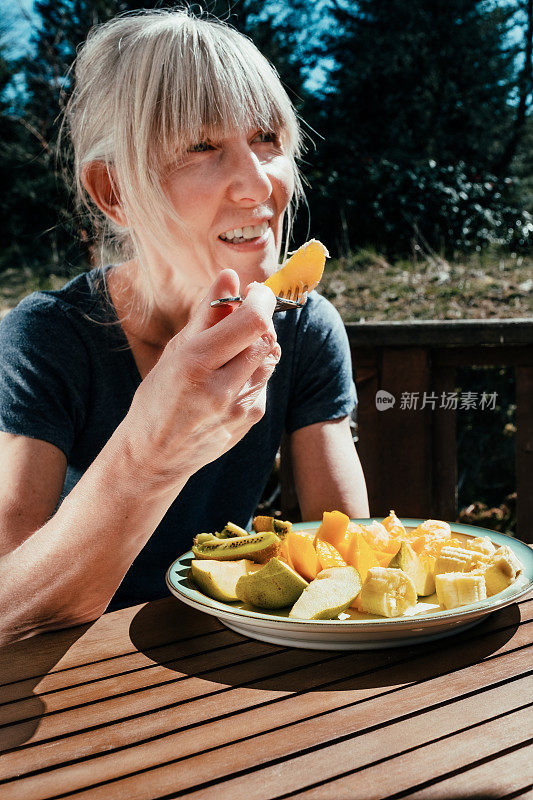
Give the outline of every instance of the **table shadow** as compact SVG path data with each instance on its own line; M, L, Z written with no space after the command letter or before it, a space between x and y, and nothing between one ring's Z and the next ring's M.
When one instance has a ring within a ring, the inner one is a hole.
M37 694L33 694L33 690L61 659L78 638L82 636L93 623L89 623L81 626L42 634L38 636L11 643L0 647L0 664L7 664L9 669L0 675L0 753L17 747L31 739L35 732L45 711L45 705ZM26 706L23 713L23 718L15 722L6 722L11 705L18 700L26 700Z
M189 677L194 675L226 686L243 685L256 689L291 691L314 690L312 682L308 685L301 670L321 664L322 675L315 691L339 691L336 681L342 682L342 690L394 686L406 682L421 681L483 660L504 646L514 635L520 622L520 611L516 604L497 611L471 629L436 641L387 649L359 651L315 650L277 646L254 640L225 628L220 624L226 646L213 647L212 641L203 651L189 652L190 637L198 637L198 620L205 616L184 606L178 601L170 599L165 603L146 603L131 621L129 633L133 645L155 663ZM250 665L281 652L286 656L275 658L270 675L256 680L245 680ZM163 622L168 631L169 621L167 615L171 615L179 641L165 645L163 659L157 641L157 629ZM217 667L209 668L210 652L217 658ZM353 662L353 675L346 671L347 659ZM245 653L239 653L238 644L249 643Z

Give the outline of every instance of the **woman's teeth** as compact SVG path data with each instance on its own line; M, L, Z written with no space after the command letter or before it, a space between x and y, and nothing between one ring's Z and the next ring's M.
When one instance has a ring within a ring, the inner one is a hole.
M268 228L268 224L266 221L256 226L245 226L244 228L240 228L229 230L219 236L220 239L229 241L233 243L237 243L256 238L262 236Z

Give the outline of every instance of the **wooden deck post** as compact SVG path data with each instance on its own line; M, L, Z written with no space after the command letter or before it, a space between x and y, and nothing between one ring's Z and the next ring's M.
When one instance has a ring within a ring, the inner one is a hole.
M457 451L456 428L457 424L456 411L452 408L442 407L440 400L444 393L448 396L455 391L455 379L456 371L454 367L438 367L432 364L432 389L439 399L436 408L432 414L432 446L431 450L432 478L432 516L446 520L455 520L458 512L457 504Z
M533 543L533 367L515 367L516 381L517 419L516 452L517 507L517 530L519 538L528 543Z
M404 517L422 517L431 503L431 410L427 403L430 392L430 370L427 350L423 348L384 348L382 355L381 374L381 388L395 397L394 407L379 412L379 423L381 475L378 507L370 510L373 515L386 515L390 509L394 509Z

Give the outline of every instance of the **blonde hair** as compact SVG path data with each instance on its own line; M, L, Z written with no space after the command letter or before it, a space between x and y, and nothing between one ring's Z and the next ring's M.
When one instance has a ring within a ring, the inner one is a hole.
M78 200L89 212L100 235L101 255L112 245L121 257L138 256L143 264L142 249L135 230L142 228L154 243L171 245L170 233L163 220L172 220L182 231L185 227L161 189L165 168L178 160L190 146L207 137L214 139L236 129L255 128L279 133L293 169L295 190L287 212L286 255L295 211L303 195L302 181L296 162L302 151L302 135L295 112L276 71L250 40L220 20L195 17L188 9L175 10L147 10L121 15L91 30L75 61L75 83L73 92L65 109L62 127L69 131L73 148L75 185ZM83 167L93 161L105 162L130 228L119 228L94 206L81 181Z

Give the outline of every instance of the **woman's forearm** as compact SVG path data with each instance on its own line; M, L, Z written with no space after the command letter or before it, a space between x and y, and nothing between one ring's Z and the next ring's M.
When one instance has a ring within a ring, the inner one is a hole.
M210 300L237 292L238 277L228 269L218 276L195 316L183 330L168 343L158 361L138 387L125 419L50 520L0 561L0 641L26 636L51 628L66 627L95 619L104 611L126 573L189 478L235 445L264 414L267 382L280 356L271 319L276 298L268 286L252 284L241 307L214 325Z
M56 628L65 627L93 620L102 614L129 568L190 476L154 477L137 460L128 446L129 438L122 423L101 452L49 521L14 550L0 560L0 643Z

